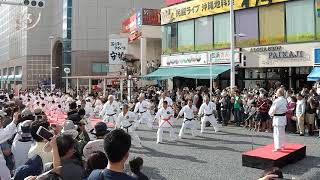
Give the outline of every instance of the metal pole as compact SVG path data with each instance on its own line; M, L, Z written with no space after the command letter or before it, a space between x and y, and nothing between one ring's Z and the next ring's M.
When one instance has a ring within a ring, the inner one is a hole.
M66 94L68 91L68 73L66 73Z
M90 95L92 91L91 87L92 85L92 81L90 77L89 80L89 86L88 91L89 89L89 93Z
M79 90L79 78L77 78L76 81L76 90L78 96Z
M105 98L106 94L106 79L103 79L103 95Z
M49 37L51 46L50 47L50 87L52 93L53 90L53 55L52 51L53 47L53 38L55 37L51 36Z
M210 95L212 95L213 89L213 84L212 79L213 81L212 76L212 62L211 57L209 57L210 59L210 65L209 63L210 67Z
M230 71L230 87L231 89L235 87L235 70L234 53L234 48L235 44L234 42L235 38L234 25L234 6L233 4L234 0L230 0L230 49L231 53L230 66L231 66Z

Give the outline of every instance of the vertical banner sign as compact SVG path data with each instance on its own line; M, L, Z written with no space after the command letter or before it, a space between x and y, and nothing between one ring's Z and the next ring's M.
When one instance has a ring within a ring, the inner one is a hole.
M320 0L316 0L316 5L317 13L317 17L320 17Z
M318 48L316 49L314 49L314 64L315 64L319 65L320 63L320 49Z
M127 54L128 43L128 39L126 38L114 38L109 40L109 64L121 64L125 63L122 59L123 55L126 54Z

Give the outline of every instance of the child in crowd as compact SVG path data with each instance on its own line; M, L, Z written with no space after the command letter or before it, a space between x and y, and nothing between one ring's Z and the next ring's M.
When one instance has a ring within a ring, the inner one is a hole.
M133 177L134 177L138 180L149 180L149 178L141 172L141 169L143 165L143 159L140 157L136 157L138 158L135 158L130 161L129 162L130 167L132 174L133 172Z

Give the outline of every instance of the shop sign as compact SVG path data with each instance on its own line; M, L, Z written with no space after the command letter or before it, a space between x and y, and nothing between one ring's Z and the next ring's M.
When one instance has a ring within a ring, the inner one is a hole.
M128 18L122 21L122 33L130 33L130 27L129 29L130 22L130 18Z
M145 25L152 25L156 26L161 24L160 15L160 10L158 9L147 9L143 8L142 11L142 24Z
M217 64L226 63L230 63L231 55L231 51L229 50L221 50L217 51L213 51L209 52L209 57L211 61L211 63ZM240 55L239 53L235 53L234 55L234 59L235 63L240 63ZM236 49L234 50L239 52L240 49ZM210 64L210 61L209 62Z
M318 48L316 49L314 49L314 60L315 64L318 64L319 66L320 62L320 49Z
M135 32L131 32L128 38L129 42L132 42L140 37L142 34L140 31L133 31Z
M191 1L179 4L161 9L161 23L162 25L170 23L182 21L195 18L212 15L227 12L229 12L230 0L199 0L197 1ZM234 0L234 10L238 10L248 8L266 5L268 5L271 3L276 3L290 1L288 0L239 0Z
M161 66L172 66L170 67L177 66L184 66L199 65L203 65L208 63L208 54L206 53L199 53L195 54L186 54L180 55L166 56L162 56L161 61Z
M170 6L176 4L186 1L187 0L166 0L166 6Z
M246 67L294 67L313 66L313 58L317 63L317 60L320 64L320 49L317 51L318 43L305 43L303 44L282 45L274 46L268 46L248 48L242 48L242 52L246 58Z
M291 50L286 50L281 46L268 46L270 47L266 47L252 48L251 47L250 52L261 53L266 53L269 60L270 59L283 59L287 58L291 59L298 58L303 58L304 56L304 52L299 50L295 51Z
M317 17L320 17L320 0L316 0L316 7Z
M128 44L128 39L126 38L114 38L109 40L109 64L122 64L126 62L122 60L123 55L126 54L127 54Z

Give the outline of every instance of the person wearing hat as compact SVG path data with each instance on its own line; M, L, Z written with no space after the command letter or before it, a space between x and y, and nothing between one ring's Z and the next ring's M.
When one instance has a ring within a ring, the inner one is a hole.
M77 130L78 129L78 125L77 127L73 122L74 121L68 120L66 120L63 125L63 129L62 129L61 133L66 135L70 135L74 138L72 139L76 139L79 134Z
M97 139L92 141L90 141L84 146L83 150L83 154L85 158L88 158L92 152L99 151L104 152L104 137L110 132L107 128L107 125L103 122L98 122L95 126L93 130L90 131L91 134L95 135Z
M17 137L17 141L15 137L15 139L12 145L12 152L15 158L16 167L19 167L27 162L28 158L28 153L30 148L31 148L33 141L30 130L30 127L32 122L31 120L27 120L20 124L19 131L18 129L19 138L17 134L16 136Z
M126 104L125 103L122 107L122 111L118 116L116 123L116 128L120 128L127 132L129 134L130 134L133 140L133 142L135 142L138 147L142 147L141 145L141 141L138 135L135 131L134 127L133 127L135 122L137 118L134 112L129 111L129 106Z
M101 112L99 115L103 120L105 122L110 122L115 123L115 119L120 111L120 107L118 102L114 100L114 96L110 95L108 97L108 101L105 103Z

